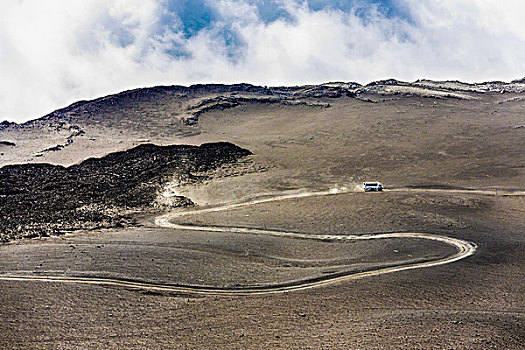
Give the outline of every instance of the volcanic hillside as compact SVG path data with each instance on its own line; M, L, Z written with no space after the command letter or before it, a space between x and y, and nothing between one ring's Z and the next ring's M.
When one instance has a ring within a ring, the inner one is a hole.
M47 163L68 166L92 157L100 157L113 152L122 151L144 143L163 145L178 144L197 144L214 141L228 141L254 152L257 162L273 170L261 178L260 185L267 189L275 188L272 178L279 177L280 186L292 187L375 178L398 184L442 184L470 187L482 183L486 186L520 187L523 177L525 81L519 80L510 83L496 82L469 84L453 81L438 82L425 80L408 83L391 79L362 86L356 83L330 83L313 86L289 87L262 87L245 84L233 85L196 85L188 87L175 86L138 89L89 101L81 101L36 120L22 124L0 123L0 165L24 163Z
M522 349L525 341L524 257L525 236L525 80L471 84L461 82L420 80L410 83L390 79L364 85L340 82L298 87L259 87L245 84L174 86L138 89L89 101L82 101L25 124L0 122L0 231L7 242L0 244L0 349L160 348L233 349L311 348L316 349ZM301 288L241 296L253 287L292 286ZM364 181L382 181L384 192L364 193L359 185ZM470 250L449 244L460 239ZM327 284L305 285L305 281L331 281ZM463 260L444 260L459 253ZM233 293L218 296L214 288ZM50 235L40 239L15 239Z

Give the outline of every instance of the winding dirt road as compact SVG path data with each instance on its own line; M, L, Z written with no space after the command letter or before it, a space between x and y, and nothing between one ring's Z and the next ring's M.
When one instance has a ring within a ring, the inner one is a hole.
M291 238L329 241L370 240L399 238L422 239L437 241L451 245L456 249L456 253L436 260L410 263L395 266L391 266L360 272L340 272L318 277L278 284L250 287L232 287L223 288L195 285L161 284L133 280L91 277L29 275L7 274L0 275L0 280L23 281L37 281L87 284L113 286L161 292L187 293L217 295L247 295L277 293L287 292L323 286L344 281L413 269L430 267L454 262L475 254L476 244L455 238L426 233L410 232L389 233L369 235L317 235L292 232L235 227L199 226L193 225L172 223L175 219L180 217L228 210L262 203L315 196L326 196L355 191L343 187L324 191L312 192L307 191L301 192L279 194L243 202L214 207L183 211L173 212L155 218L156 225L167 228L182 230L262 235L266 235ZM394 189L390 191L433 191L464 192L467 190L399 189ZM495 191L480 191L474 192L478 194L494 195Z

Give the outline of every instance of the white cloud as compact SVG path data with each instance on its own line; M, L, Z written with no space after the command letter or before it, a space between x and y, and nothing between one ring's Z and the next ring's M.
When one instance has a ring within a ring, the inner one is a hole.
M406 80L421 78L456 79L469 81L506 80L525 76L525 23L521 17L525 10L525 2L518 0L403 0L410 13L403 17L385 16L372 7L365 20L356 13L330 8L314 12L300 0L282 0L278 3L290 12L291 19L279 19L268 23L259 18L255 1L245 0L210 0L217 13L218 21L189 38L180 31L182 22L176 15L167 13L164 0L89 0L3 0L0 5L0 119L22 121L35 118L80 99L92 98L131 88L164 84L183 84L215 82L250 82L264 85L301 84L338 80L366 82L391 77ZM168 50L180 52L179 56L170 55ZM225 38L225 34L233 33L233 37Z

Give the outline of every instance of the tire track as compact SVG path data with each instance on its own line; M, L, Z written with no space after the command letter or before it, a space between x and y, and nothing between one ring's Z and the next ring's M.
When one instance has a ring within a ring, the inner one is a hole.
M357 192L344 187L323 191L313 192L309 191L276 195L272 197L259 198L244 202L226 204L221 206L168 213L155 218L155 224L161 227L183 230L204 231L210 232L244 234L265 235L290 238L328 241L368 240L402 238L431 240L448 244L456 248L456 253L446 257L430 261L418 262L380 268L372 270L359 272L341 272L314 278L309 278L285 283L248 287L226 287L222 288L197 285L164 284L114 278L63 276L29 275L6 274L0 275L0 280L52 282L112 286L160 292L201 294L208 295L256 295L288 292L302 290L357 279L413 269L426 268L451 263L465 258L473 254L477 247L474 243L455 238L426 233L411 232L388 233L369 235L317 235L292 232L234 227L202 226L172 223L178 217L228 210L263 203L315 196L327 196L342 193ZM393 191L427 192L433 189L394 189ZM475 194L493 195L495 191L476 190ZM446 190L438 189L439 192L448 192L463 193L467 190Z
M385 192L423 192L444 193L467 194L474 194L490 196L525 196L525 191L516 190L496 189L457 189L435 188L421 188L401 187L399 188L385 189Z

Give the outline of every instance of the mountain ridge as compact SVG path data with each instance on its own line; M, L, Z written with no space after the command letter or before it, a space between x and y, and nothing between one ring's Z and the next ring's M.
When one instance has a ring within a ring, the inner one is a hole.
M207 84L195 84L187 86L179 85L163 85L131 89L88 100L80 100L40 117L21 123L12 122L7 120L0 122L0 131L12 127L31 125L36 122L43 120L48 120L77 110L87 106L95 107L102 102L118 104L120 99L132 98L139 102L157 97L163 94L179 94L175 97L197 97L201 94L215 93L220 94L236 94L243 93L261 96L272 96L278 98L298 99L311 98L336 98L344 96L357 97L366 93L381 94L396 93L390 89L394 87L400 87L416 89L415 91L397 91L401 93L424 94L420 89L430 89L425 93L430 96L434 93L462 92L473 93L520 93L525 91L525 77L510 82L496 81L491 81L479 83L468 83L457 80L441 80L419 79L413 82L406 82L391 78L382 80L374 81L364 85L356 82L345 82L337 81L318 84L313 84L286 86L275 86L271 87L246 83L226 84L211 83ZM468 96L456 95L444 96L444 97L461 98L468 98Z

